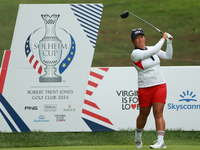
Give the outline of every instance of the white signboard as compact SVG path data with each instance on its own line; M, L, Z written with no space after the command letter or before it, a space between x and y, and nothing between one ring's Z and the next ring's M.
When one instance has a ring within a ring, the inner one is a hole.
M7 122L8 126L1 126L1 131L28 131L32 130L53 131L74 131L79 130L78 127L81 113L81 109L83 102L89 73L96 43L103 8L102 4L29 4L24 4L19 6L19 9L17 18L11 47L11 52L6 50L5 54L11 54L4 58L4 62L9 62L6 69L2 68L4 75L6 70L6 77L2 75L1 86L1 104L0 108L4 119Z
M82 111L82 116L92 131L101 130L111 130L130 129L134 130L136 126L136 119L139 113L138 99L137 94L137 73L134 67L111 67L109 68L91 68L91 70ZM200 68L199 66L193 67L188 67L161 67L167 81L167 101L164 110L164 117L166 121L166 128L169 129L196 130L200 130L199 124L200 106L200 95L199 91L200 87L200 77L199 79ZM155 123L154 118L152 112L151 112L144 130L155 130Z
M137 92L137 74L136 70L132 67L111 67L107 68L91 68L91 69L87 83L87 87L85 91L85 95L82 106L76 109L72 108L63 109L67 113L75 111L81 111L79 118L79 124L77 130L73 131L108 131L126 129L135 129L136 123L136 119L139 112ZM176 130L174 129L191 130L200 130L198 117L200 114L200 103L199 84L200 80L198 76L200 70L200 66L194 67L162 67L165 77L167 81L167 88L168 92L167 97L167 101L165 106L164 115L166 122L166 128ZM45 116L49 116L53 112L59 111L56 109L60 102L58 101L57 103L49 105L42 110L44 114L44 112L50 112ZM152 112L149 116L147 123L144 130L150 130L155 129L155 125L154 120ZM8 126L6 122L3 113L0 118L4 121L2 121L1 131L5 131L3 129L4 126ZM38 113L37 107L34 106L23 108L33 112L34 113ZM47 131L55 131L53 127ZM50 125L52 121L48 121L48 125ZM6 112L4 108L2 112Z

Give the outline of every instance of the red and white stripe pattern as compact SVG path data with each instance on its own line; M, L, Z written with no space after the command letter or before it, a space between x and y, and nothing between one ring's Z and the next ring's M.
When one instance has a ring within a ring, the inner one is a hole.
M114 126L113 125L111 121L107 118L105 116L98 105L97 106L96 101L98 100L94 99L95 92L99 86L101 82L106 74L108 72L109 68L91 68L90 75L89 74L88 84L86 89L86 93L83 106L82 113L82 117L94 122L95 122L104 126L106 126L110 128ZM100 97L99 98L100 100Z
M42 65L40 63L35 57L31 50L30 42L31 34L30 34L26 41L25 46L25 51L26 57L27 57L29 62L36 71L40 74L42 73Z
M3 94L3 90L6 77L8 65L9 63L11 52L11 50L7 50L3 52L5 53L4 54L1 68L0 77L0 93Z
M165 131L159 131L161 130L157 131L157 136L163 136L164 138Z
M28 58L29 62L36 71L40 74L42 73L42 66L39 62L34 56L32 52L30 52L28 56Z

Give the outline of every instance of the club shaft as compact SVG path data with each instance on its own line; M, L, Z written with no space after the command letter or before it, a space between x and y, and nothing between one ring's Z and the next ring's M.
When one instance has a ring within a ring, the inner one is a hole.
M141 18L134 14L130 12L129 13L137 18L142 21L149 25L158 31L163 34L164 32L154 26Z

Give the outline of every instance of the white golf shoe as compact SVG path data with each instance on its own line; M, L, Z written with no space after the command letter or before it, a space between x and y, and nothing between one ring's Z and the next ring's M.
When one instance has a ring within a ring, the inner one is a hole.
M135 144L136 148L142 148L142 146L143 144L141 139L135 139Z
M165 141L160 141L158 139L154 145L150 145L150 148L155 149L167 148L164 142Z

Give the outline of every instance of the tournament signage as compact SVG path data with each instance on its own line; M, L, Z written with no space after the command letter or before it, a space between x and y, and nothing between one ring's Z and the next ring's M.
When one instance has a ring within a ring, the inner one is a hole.
M36 130L49 131L77 131L81 130L79 127L82 106L94 52L103 9L103 4L24 4L19 6L17 18L10 51L5 51L0 80L1 87L0 108L1 131L32 131Z
M112 129L115 130L120 130L124 129L129 130L135 130L136 126L136 120L139 113L137 83L137 72L134 67L110 67L108 68L91 68L90 74L88 82L87 90L82 110L82 117L91 128L93 131L101 129L104 130ZM167 97L165 106L164 111L164 116L166 123L166 129L170 129L195 130L200 130L199 124L200 106L200 93L199 95L200 84L199 86L200 80L199 76L200 66L191 67L187 66L181 67L161 67L166 79L167 83ZM144 130L155 130L155 123L152 110L151 112ZM97 126L97 123L102 125Z

